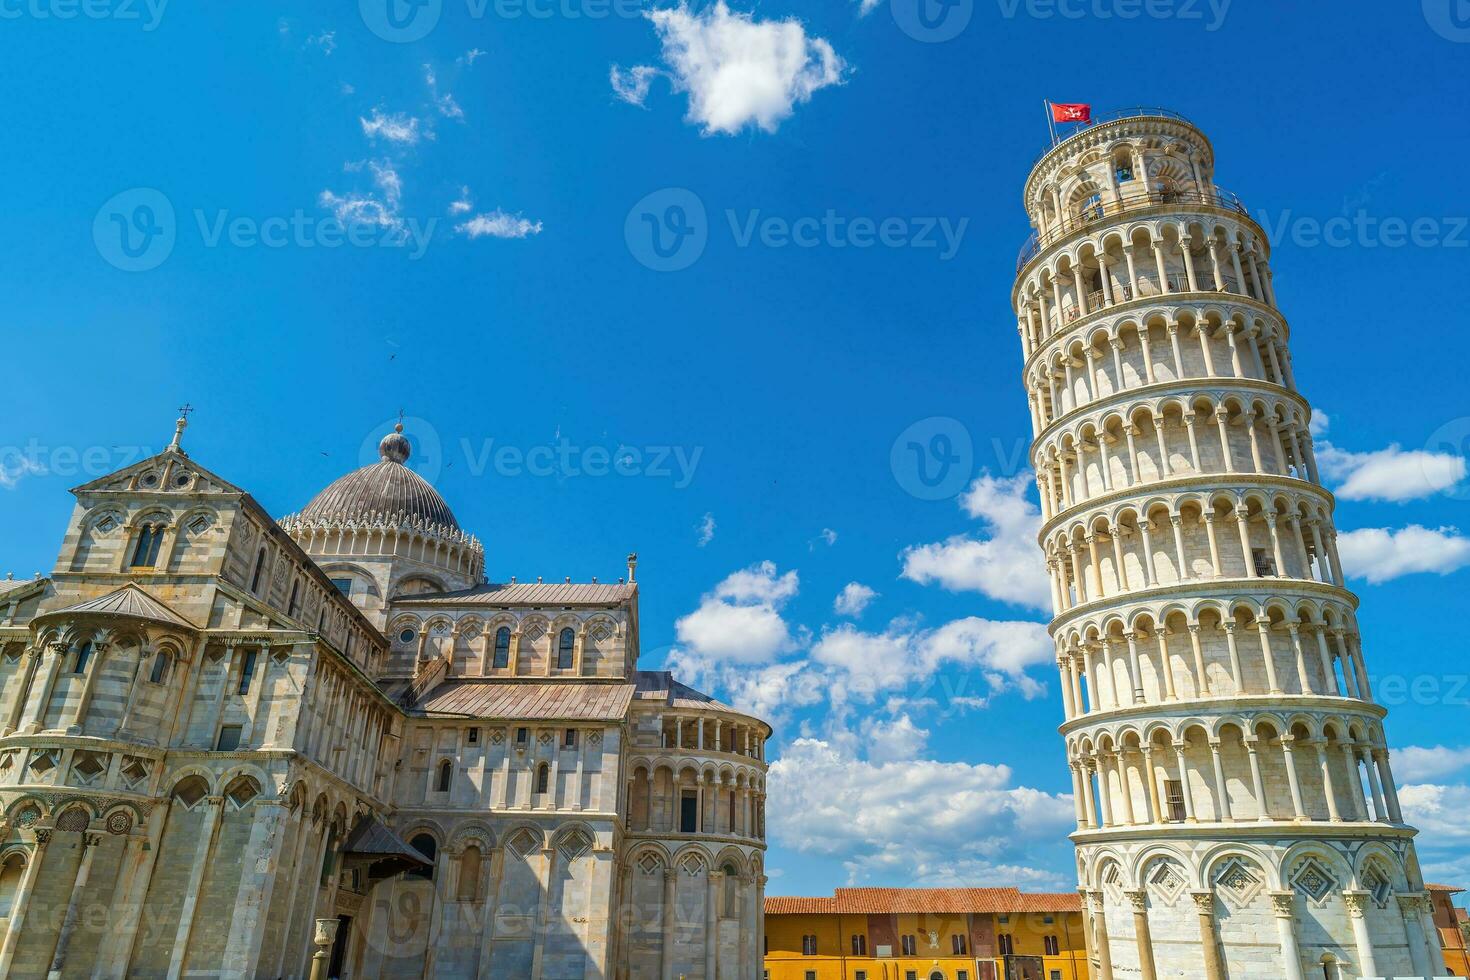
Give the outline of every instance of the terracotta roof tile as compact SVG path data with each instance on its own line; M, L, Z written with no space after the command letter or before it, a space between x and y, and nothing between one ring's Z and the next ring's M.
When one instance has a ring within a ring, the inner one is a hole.
M636 586L629 584L579 583L487 583L456 592L416 594L394 598L395 605L411 606L424 605L479 606L588 606L613 607L632 598L636 593Z
M988 914L1081 911L1080 897L1075 893L1024 893L1013 887L990 888L838 888L831 899L770 897L766 899L766 914L914 914L931 913L954 914L971 913Z
M1427 883L1426 888L1431 891L1435 891L1453 893L1459 893L1465 891L1464 887L1443 884Z

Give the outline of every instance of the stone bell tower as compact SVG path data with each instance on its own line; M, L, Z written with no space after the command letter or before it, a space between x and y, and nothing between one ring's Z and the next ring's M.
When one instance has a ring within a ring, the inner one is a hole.
M1052 584L1055 640L1066 714L1063 726L1077 809L1076 854L1094 974L1104 980L1195 976L1314 978L1444 974L1444 965L1412 839L1399 807L1383 727L1386 710L1372 698L1355 611L1338 558L1332 496L1321 484L1313 452L1309 403L1297 389L1288 348L1289 331L1272 287L1267 237L1239 200L1215 185L1213 146L1198 128L1172 111L1142 107L1104 117L1052 146L1033 165L1023 196L1034 232L1018 259L1013 301L1025 362L1023 374L1035 435L1031 453L1044 516L1040 539Z

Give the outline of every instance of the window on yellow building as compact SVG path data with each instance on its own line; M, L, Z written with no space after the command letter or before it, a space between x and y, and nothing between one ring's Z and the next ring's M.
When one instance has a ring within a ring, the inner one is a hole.
M1001 955L1006 956L1013 955L1014 951L1013 946L1013 939L1011 935L1007 934L1000 934L997 938L998 948Z
M959 934L951 935L953 955L967 955L967 949L966 936Z
M963 969L957 971L956 980L969 980L969 976L968 971Z
M854 976L854 980L868 980L868 975L866 970L856 970Z
M905 980L917 980L917 972L911 970L905 972Z
M901 955L906 956L912 956L916 955L916 945L915 936L911 934L906 934L901 936Z
M804 972L805 980L817 980L817 972L814 970L808 970Z
M851 941L852 955L857 956L867 956L867 950L866 935L856 934L851 936Z
M1051 980L1062 980L1062 971L1058 970L1051 970L1049 975Z
M1053 956L1059 955L1059 944L1058 937L1054 935L1048 935L1043 937L1044 947L1044 954Z
M802 951L803 955L812 956L817 954L817 937L814 935L803 935L802 940Z

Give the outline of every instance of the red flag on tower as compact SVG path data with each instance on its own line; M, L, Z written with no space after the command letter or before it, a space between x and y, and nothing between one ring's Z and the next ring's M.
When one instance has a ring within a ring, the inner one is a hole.
M1091 104L1066 104L1050 103L1053 122L1062 122L1087 123L1091 121Z

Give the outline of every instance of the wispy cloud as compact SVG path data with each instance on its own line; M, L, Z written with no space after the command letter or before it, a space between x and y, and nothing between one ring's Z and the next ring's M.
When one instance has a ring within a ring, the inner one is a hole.
M330 190L323 190L319 196L319 204L331 211L336 219L343 224L373 224L387 228L401 228L403 223L400 214L402 183L398 173L389 161L367 161L366 166L372 175L376 192L350 192L340 195ZM344 169L350 172L363 170L364 164L348 164Z
M369 117L359 117L363 133L371 140L383 140L394 144L409 145L417 144L422 137L421 123L419 119L404 113L387 114L375 107Z
M1312 434L1321 440L1316 453L1323 476L1334 483L1334 492L1340 499L1400 502L1428 497L1457 485L1467 476L1467 462L1465 458L1456 454L1426 450L1404 450L1397 442L1376 451L1356 452L1341 449L1323 437L1329 431L1330 420L1327 414L1314 409L1311 425Z
M472 239L491 237L503 239L522 239L542 232L542 222L534 221L498 209L491 212L479 214L455 226L455 231Z
M334 31L324 31L306 38L305 46L319 48L328 57L335 51L337 44Z
M458 215L467 213L473 209L473 202L470 191L469 186L462 186L460 196L449 205L448 209L448 213L452 215Z
M13 489L28 476L46 474L46 467L39 462L18 452L13 452L8 454L0 455L0 489Z
M463 119L464 113L451 92L439 93L437 76L432 66L424 63L423 68L425 80L432 101L439 114L448 118Z
M654 78L661 74L657 68L645 65L639 65L625 70L616 64L610 67L610 82L616 96L623 101L641 107L645 102Z
M713 540L716 528L716 523L712 513L706 513L701 520L696 529L697 533L697 546L704 547Z

